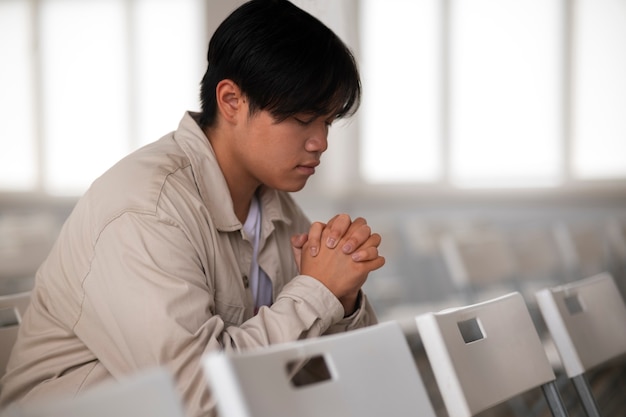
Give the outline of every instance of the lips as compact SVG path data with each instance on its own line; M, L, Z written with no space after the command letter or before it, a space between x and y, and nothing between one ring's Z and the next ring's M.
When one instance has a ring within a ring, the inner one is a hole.
M318 161L314 161L303 164L297 166L298 171L299 171L307 175L313 175L315 172L315 168L321 163Z
M320 161L316 161L318 160L314 161L311 162L307 163L305 163L298 166L302 167L315 169L320 163Z

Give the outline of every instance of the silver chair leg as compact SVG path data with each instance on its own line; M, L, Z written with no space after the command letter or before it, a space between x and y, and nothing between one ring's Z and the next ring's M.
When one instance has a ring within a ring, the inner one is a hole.
M544 394L549 407L554 417L568 417L568 414L560 395L556 385L555 381L552 381L542 385L542 390Z
M572 378L572 382L573 382L586 414L589 417L600 417L599 409L594 398L590 387L587 380L583 374L576 376Z

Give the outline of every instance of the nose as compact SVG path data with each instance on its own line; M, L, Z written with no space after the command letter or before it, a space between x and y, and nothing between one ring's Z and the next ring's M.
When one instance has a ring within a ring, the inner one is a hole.
M325 152L328 146L328 127L326 123L322 121L314 123L310 131L310 134L305 143L305 149L309 152L317 153L321 153Z

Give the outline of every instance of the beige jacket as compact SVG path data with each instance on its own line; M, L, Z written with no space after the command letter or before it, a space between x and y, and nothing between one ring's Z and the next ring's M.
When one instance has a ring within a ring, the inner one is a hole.
M287 193L264 188L260 199L262 207L262 233L258 261L273 283L274 302L271 308L263 307L256 316L247 277L252 256L252 246L243 236L242 225L235 216L227 187L210 144L190 113L186 113L176 131L124 158L96 181L76 205L49 256L38 271L30 308L26 314L2 384L0 405L16 401L29 401L53 395L72 395L110 378L119 378L143 368L165 366L173 372L189 416L215 415L200 364L202 354L215 349L237 350L273 344L366 326L376 322L376 318L364 295L358 311L346 319L341 304L325 286L311 277L298 275L290 244L291 234L308 231L309 221Z

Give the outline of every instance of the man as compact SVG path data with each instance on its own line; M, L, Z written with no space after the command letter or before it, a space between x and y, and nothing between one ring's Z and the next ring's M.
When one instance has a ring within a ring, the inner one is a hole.
M369 273L385 264L378 252L380 236L372 232L364 220L337 215L327 223L310 223L288 193L300 190L314 172L327 145L328 127L336 120L356 112L360 97L360 81L354 59L343 43L322 23L285 0L252 0L234 11L219 27L209 43L208 66L201 88L202 114L186 113L177 130L124 158L92 184L70 215L51 253L39 269L29 309L24 318L3 384L0 400L1 404L76 394L103 381L154 366L165 366L172 372L190 417L215 414L200 364L201 357L211 349L241 350L358 328L376 323L376 317L361 289Z

